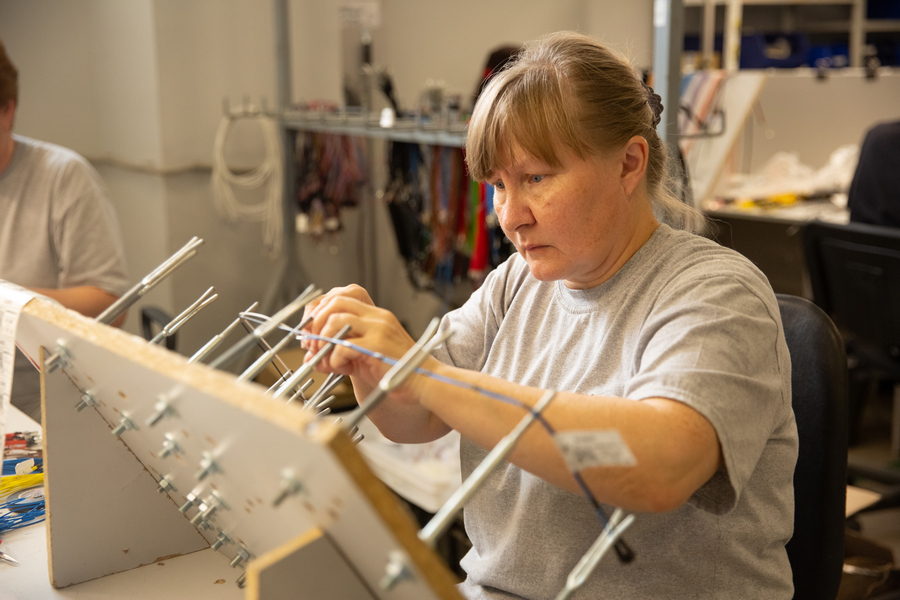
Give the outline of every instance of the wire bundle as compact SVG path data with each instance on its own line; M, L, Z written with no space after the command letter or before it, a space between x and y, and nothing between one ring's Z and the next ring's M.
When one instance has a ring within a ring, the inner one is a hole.
M29 460L34 460L35 470L42 470L43 466L42 458L24 458L6 459L3 463L2 476L4 477L16 475L16 468L19 464ZM4 494L0 493L0 497Z
M45 517L45 502L42 490L35 490L35 494L31 496L22 495L4 502L0 503L0 533L42 521ZM14 474L16 465L26 459L13 459L4 461L3 470L4 476L0 478L0 498L7 498L15 493L42 486L44 481L44 476L43 472L21 475L6 475L10 471ZM42 464L41 459L35 459L35 465Z
M263 223L263 243L270 255L276 255L281 249L283 233L283 211L282 206L283 178L283 150L278 128L274 120L264 115L250 112L225 116L220 123L214 143L211 185L213 203L219 214L233 223L242 220ZM262 131L267 155L262 163L248 172L241 174L234 173L226 163L224 149L227 136L233 123L240 118L254 118L259 124ZM261 201L254 203L239 201L234 192L235 188L246 192L255 190L266 185L264 197Z

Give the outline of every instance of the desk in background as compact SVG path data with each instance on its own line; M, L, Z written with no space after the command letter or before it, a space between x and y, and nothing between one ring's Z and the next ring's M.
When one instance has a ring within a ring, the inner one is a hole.
M790 294L810 299L812 295L806 268L801 234L806 223L816 219L830 222L845 223L849 221L849 210L839 207L826 200L811 200L776 208L741 209L727 205L709 208L704 211L711 221L710 237L724 246L735 249L756 264L768 278L775 292Z

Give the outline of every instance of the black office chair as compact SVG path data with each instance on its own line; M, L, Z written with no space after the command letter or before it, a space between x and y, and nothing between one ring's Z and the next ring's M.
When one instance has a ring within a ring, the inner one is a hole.
M871 386L866 384L868 380L894 382L894 425L892 433L892 451L895 456L900 454L900 436L897 407L900 402L900 296L900 229L855 223L844 225L813 222L806 226L803 236L807 264L815 303L828 313L843 333L851 363L851 381L854 385L850 400L852 435L856 431L864 400Z
M846 357L840 333L827 315L813 303L795 296L778 293L777 297L792 365L792 403L799 434L799 454L794 476L795 513L794 534L786 548L792 568L796 600L833 600L837 594L842 574L844 552L847 452Z
M157 333L163 328L171 322L172 318L166 311L154 306L141 308L141 321L143 337L147 340L152 340ZM177 333L173 333L165 339L165 347L172 351L176 351L177 341Z

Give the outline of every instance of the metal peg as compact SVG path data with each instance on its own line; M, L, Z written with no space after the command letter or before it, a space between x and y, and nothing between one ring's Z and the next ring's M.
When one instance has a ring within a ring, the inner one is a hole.
M440 344L450 337L449 330L441 335L435 335L439 323L439 319L433 319L423 335L407 353L389 369L381 379L378 384L360 404L347 418L347 429L358 425L362 418L381 403L388 393L403 383L430 354Z
M166 325L162 329L159 333L150 340L150 344L157 344L161 343L167 338L173 335L187 322L203 309L218 298L214 287L210 287L206 292L185 310L174 318Z
M530 425L552 400L557 392L553 390L547 390L532 409L528 412L510 432L500 440L457 490L450 497L437 513L418 534L419 539L434 548L438 538L446 529L452 521L455 515L477 491L490 474L511 451Z
M201 362L211 354L225 339L241 322L241 318L238 317L220 333L215 336L211 339L193 355L189 358L188 363ZM244 312L251 312L259 303L255 302Z

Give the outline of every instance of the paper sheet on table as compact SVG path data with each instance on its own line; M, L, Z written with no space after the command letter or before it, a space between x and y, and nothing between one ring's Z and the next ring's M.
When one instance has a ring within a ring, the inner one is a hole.
M7 412L10 404L12 383L15 361L15 337L17 324L22 307L37 294L8 282L0 279L0 461L2 461L2 448L5 442Z

